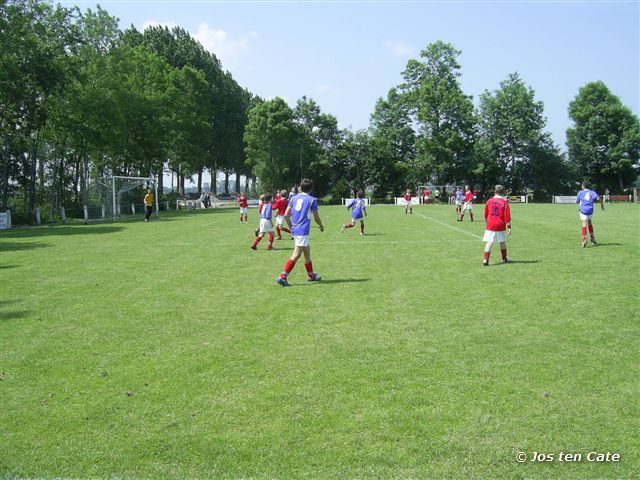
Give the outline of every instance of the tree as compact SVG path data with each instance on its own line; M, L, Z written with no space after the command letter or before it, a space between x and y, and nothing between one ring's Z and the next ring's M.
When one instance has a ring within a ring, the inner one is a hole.
M418 126L416 167L420 175L437 183L460 180L469 175L474 139L474 120L472 98L463 93L458 79L461 75L457 58L461 53L451 45L439 41L429 45L421 53L422 61L410 59L402 75L405 81L401 88L404 99Z
M25 142L24 138L35 137L46 122L50 97L64 88L68 79L74 74L74 65L71 59L78 43L78 33L73 23L74 11L59 6L53 7L47 2L32 0L14 0L0 2L0 134L4 147L0 153L1 183L0 207L6 207L13 179L23 190L22 198L26 201L28 185L35 189L35 156L31 149L31 142Z
M623 105L618 97L613 94L602 81L590 83L580 89L576 97L569 105L569 114L575 125L567 130L567 142L570 160L582 178L593 180L601 189L609 188L622 190L632 184L638 174L640 153L640 124L638 119L629 108Z
M398 195L407 184L417 185L419 178L410 178L414 170L415 160L415 146L416 140L407 106L395 88L389 91L386 99L380 98L371 117L372 157L370 161L371 176L374 188L374 195L384 197L389 190Z
M249 121L244 134L244 141L246 145L246 161L252 168L252 173L260 179L262 191L273 191L285 185L290 185L298 182L299 162L300 129L294 121L294 114L292 110L283 99L277 97L272 100L257 103L249 112Z
M328 191L332 182L333 173L332 168L335 159L336 149L340 142L341 138L336 117L322 112L318 104L312 99L303 96L297 103L294 111L295 121L299 128L300 152L300 166L298 178L308 177L314 179L314 192L320 196Z
M492 94L486 91L480 96L480 122L481 134L489 150L489 158L494 160L499 173L497 181L507 186L514 192L521 191L537 183L537 179L524 179L525 174L540 171L531 164L539 158L552 158L553 145L543 131L547 121L543 115L543 103L535 100L535 92L527 87L517 73L511 73L506 80L500 83L500 88Z

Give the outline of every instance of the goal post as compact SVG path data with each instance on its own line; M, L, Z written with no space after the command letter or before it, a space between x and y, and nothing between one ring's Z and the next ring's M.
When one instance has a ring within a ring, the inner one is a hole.
M84 214L93 218L103 218L110 217L115 218L129 214L134 215L143 211L145 207L143 201L147 189L154 189L155 216L159 216L158 180L154 177L141 177L112 175L98 178L94 185L89 199L90 204L87 209L91 214Z
M439 201L451 204L455 202L452 199L452 193L459 189L465 190L463 185L454 185L450 184L446 185L424 184L426 185L418 185L416 188L416 194L419 198L421 203L425 204L435 200L434 192L437 190L440 192ZM424 196L427 190L429 193L429 197Z

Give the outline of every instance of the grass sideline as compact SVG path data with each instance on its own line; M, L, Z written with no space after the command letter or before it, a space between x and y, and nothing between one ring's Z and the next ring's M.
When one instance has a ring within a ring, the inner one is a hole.
M33 228L0 233L0 478L571 478L635 478L640 470L640 371L640 329L638 309L639 222L638 205L612 205L593 216L599 246L580 249L580 222L574 205L513 205L513 235L507 240L512 264L502 265L495 245L490 268L481 267L483 221L456 223L452 206L419 206L408 216L400 206L369 207L366 236L339 229L350 217L343 207L320 207L327 232L311 231L313 265L324 279L318 285L305 282L303 265L297 265L285 290L274 283L293 247L290 240L276 241L275 251L249 250L257 220L254 208L248 225L240 225L236 208L169 214L147 224L140 221ZM594 463L584 458L589 451L620 453L619 463ZM583 453L582 462L558 462L559 452ZM555 454L553 462L530 462L533 452ZM530 456L523 465L515 461L518 451Z

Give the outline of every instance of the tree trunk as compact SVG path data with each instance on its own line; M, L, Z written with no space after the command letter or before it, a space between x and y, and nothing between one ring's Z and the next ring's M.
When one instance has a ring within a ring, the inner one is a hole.
M180 195L183 196L185 195L185 178L183 174L178 174L178 190Z
M202 185L203 169L201 166L198 171L197 189L197 193L199 197L202 193Z
M229 172L227 171L225 171L225 183L224 190L225 196L229 196Z
M37 163L38 141L38 133L36 133L36 138L33 140L31 158L30 185L28 211L34 211L35 207L36 193L36 169Z
M216 194L217 196L217 171L215 167L215 165L211 170L211 190L215 196Z
M238 193L240 192L241 188L241 181L240 174L238 173L236 173L235 184L235 192Z
M159 170L157 173L158 196L161 196L163 193L163 173L164 175L163 169L164 171L163 166L160 166Z
M249 190L249 175L245 176L245 194L247 194Z
M0 207L3 211L7 208L8 194L8 180L9 172L8 168L9 164L9 145L7 141L3 146L1 156L2 154L2 190Z

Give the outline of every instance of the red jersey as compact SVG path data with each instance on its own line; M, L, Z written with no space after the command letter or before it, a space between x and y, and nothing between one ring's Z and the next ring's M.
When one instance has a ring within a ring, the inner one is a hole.
M469 191L467 192L466 192L464 200L467 203L472 203L473 201L473 193Z
M511 219L509 203L501 196L494 196L488 200L485 206L485 211L486 229L492 231L504 231L509 224Z
M274 197L275 202L274 203L281 199L282 198L279 193L276 193Z
M412 198L411 194L406 194L405 193L404 198L407 202L410 202Z
M246 196L242 195L237 198L237 201L240 207L245 208L249 207L248 206L248 200Z
M277 210L277 215L281 216L285 215L286 210L289 202L286 198L281 197L272 203L272 208L276 210Z

